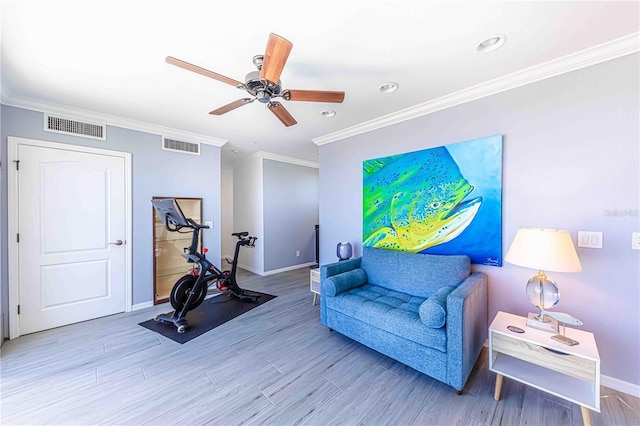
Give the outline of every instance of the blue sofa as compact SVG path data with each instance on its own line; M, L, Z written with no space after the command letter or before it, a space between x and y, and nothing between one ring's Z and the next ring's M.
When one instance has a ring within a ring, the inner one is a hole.
M322 324L375 350L451 386L459 393L465 384L486 339L488 330L487 295L487 276L482 272L471 273L469 257L465 256L449 256L405 253L364 246L362 257L321 266L321 293L320 314Z

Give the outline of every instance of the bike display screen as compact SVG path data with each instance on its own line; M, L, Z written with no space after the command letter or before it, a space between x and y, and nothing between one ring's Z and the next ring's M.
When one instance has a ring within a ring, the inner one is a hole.
M167 222L176 227L181 227L190 226L182 211L175 199L171 198L172 199L155 199L151 201L154 208L160 216L165 224L165 228L167 226Z

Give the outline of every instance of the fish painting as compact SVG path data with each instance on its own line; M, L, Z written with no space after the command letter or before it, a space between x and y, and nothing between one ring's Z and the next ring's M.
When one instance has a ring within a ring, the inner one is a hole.
M483 202L482 197L466 199L475 189L462 174L458 165L445 146L431 149L365 161L363 163L363 245L392 250L417 253L434 246L448 242L460 235L473 221Z

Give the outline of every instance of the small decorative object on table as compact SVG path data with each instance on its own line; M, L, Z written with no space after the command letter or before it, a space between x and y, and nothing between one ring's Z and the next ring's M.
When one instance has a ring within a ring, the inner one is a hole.
M576 340L566 336L566 331L565 324L567 323L571 324L575 326L579 326L583 325L582 321L566 313L558 312L548 312L544 311L545 314L550 316L555 319L562 324L562 335L558 334L551 337L553 339L561 343L571 346L577 345L580 343Z
M341 242L337 244L337 256L339 260L340 261L347 260L351 258L352 256L352 245L348 242Z
M539 270L538 274L534 275L527 283L526 290L529 301L540 309L540 314L530 313L526 323L527 327L537 328L550 332L558 332L558 322L550 316L545 315L545 310L557 304L560 298L560 293L557 284L546 275L544 271L569 272L578 272L582 270L570 233L565 230L530 228L520 228L517 233L504 259L507 263Z

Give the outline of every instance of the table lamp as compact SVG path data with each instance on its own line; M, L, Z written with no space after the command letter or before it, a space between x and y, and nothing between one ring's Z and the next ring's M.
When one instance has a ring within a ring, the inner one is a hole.
M566 272L578 272L582 270L570 233L564 230L533 228L519 228L504 259L507 263L539 270L538 274L534 275L527 283L526 292L530 302L541 310L539 314L530 313L527 320L527 326L541 329L552 332L558 332L558 325L556 320L544 314L544 310L556 305L560 298L559 288L556 283L547 276L545 271Z

